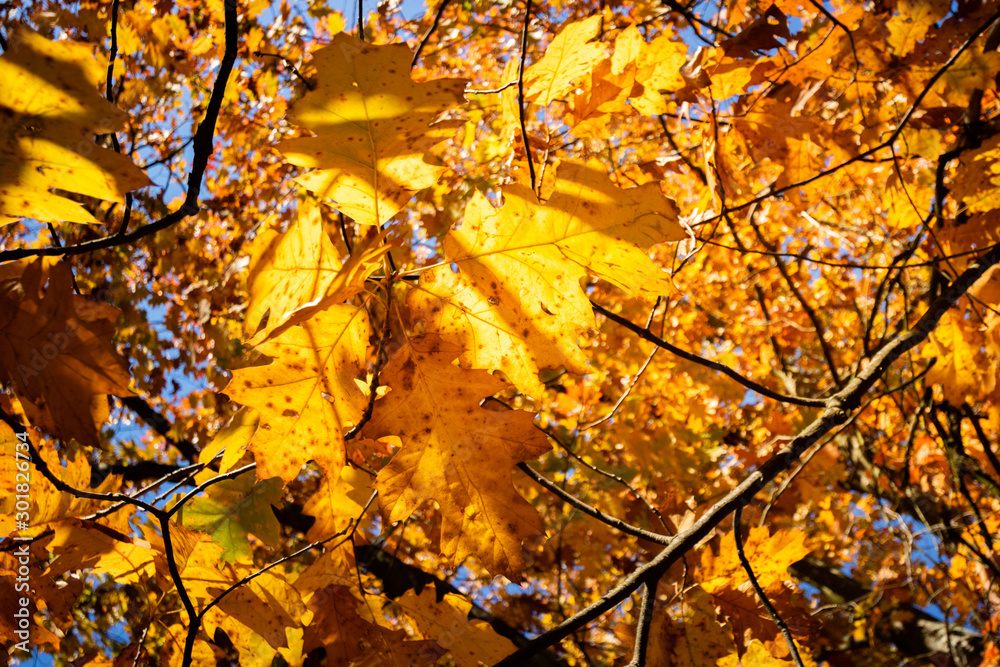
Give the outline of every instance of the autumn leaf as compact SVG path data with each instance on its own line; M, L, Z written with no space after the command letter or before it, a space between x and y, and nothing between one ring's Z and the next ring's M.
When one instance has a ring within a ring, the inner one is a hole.
M118 311L111 306L75 295L72 291L72 271L68 264L60 263L47 270L42 260L20 265L23 271L19 278L10 278L0 283L0 380L11 383L33 424L66 441L73 439L85 445L98 445L98 430L108 418L107 395L125 396L132 395L127 364L112 345Z
M94 522L76 519L60 522L54 529L54 536L47 546L58 557L50 567L51 574L57 575L73 570L91 569L96 573L109 575L117 581L135 584L152 577L155 569L154 561L156 554L144 540L134 538Z
M888 20L887 27L889 32L888 45L898 57L904 57L913 52L917 44L922 41L930 28L949 13L950 4L944 0L921 1L903 0L897 4L898 13Z
M305 322L277 330L256 349L270 361L234 371L234 378L224 391L234 400L260 413L260 426L250 446L258 465L257 474L261 478L279 477L286 482L294 478L307 460L315 460L327 474L339 475L345 460L343 433L360 418L366 399L355 381L365 362L370 327L366 311L354 306L340 305L321 312Z
M451 231L444 239L445 254L459 271L443 266L425 272L407 301L417 317L427 319L429 329L466 348L461 361L476 369L501 370L524 394L539 395L538 369L563 366L575 372L584 372L586 358L579 346L578 337L595 326L591 307L579 281L590 272L637 296L650 297L672 291L667 275L647 257L651 245L684 238L674 205L652 185L623 190L615 186L596 166L565 162L560 167L551 197L542 204L526 186L515 184L504 189L505 206L497 210L478 192L469 203L461 229Z
M234 414L229 423L217 433L210 443L199 452L199 461L206 464L214 460L217 455L222 453L221 459L218 463L220 473L224 473L231 469L244 455L249 444L259 428L260 420L260 415L251 409L243 407Z
M752 527L744 543L745 555L760 585L765 588L788 579L787 568L801 559L811 551L805 546L803 533L799 531L779 531L772 535L766 526ZM736 552L734 535L730 532L723 535L717 556L707 549L703 552L700 574L702 588L711 594L722 587L737 586L748 580Z
M250 297L244 319L244 334L251 335L256 333L266 315L268 329L272 330L284 322L288 314L297 308L323 296L342 267L337 251L326 233L320 207L306 198L300 205L298 215L291 225L283 231L271 225L255 237L248 267L247 287Z
M396 601L411 622L421 637L433 640L447 650L457 667L478 667L479 663L493 664L514 651L515 647L509 640L496 634L485 621L469 619L471 603L458 595L448 594L439 600L432 589L425 589L419 596L411 590Z
M319 591L309 600L308 607L315 612L315 617L306 630L303 650L308 651L321 647L325 649L327 664L346 667L359 664L370 665L374 667L401 667L405 665L432 664L446 652L430 641L408 640L405 633L399 630L393 631L374 623L374 618L365 619L359 611L371 617L372 613L346 586L331 585Z
M31 218L42 221L60 222L97 223L93 215L77 202L50 190L56 189L123 204L125 193L151 184L144 172L137 168L128 157L95 145L93 135L118 131L124 124L125 114L97 94L105 73L86 45L67 42L52 42L23 27L10 35L9 45L0 59L0 86L5 92L0 105L0 221L6 216Z
M346 465L340 475L331 479L328 475L324 477L315 493L311 495L303 510L304 514L315 517L316 521L307 533L307 539L314 541L327 538L345 530L360 516L371 495L371 480L369 475Z
M997 361L983 355L981 336L978 332L970 331L970 325L949 312L942 319L942 323L930 337L930 342L924 348L924 356L936 358L936 363L927 373L927 382L941 385L945 399L953 405L964 405L967 396L977 397L990 395L995 390Z
M684 591L674 618L662 613L654 618L650 632L646 667L715 667L717 661L734 650L734 645L727 627L717 620L710 597L696 585Z
M719 659L717 662L718 667L784 667L793 664L791 661L783 660L773 657L760 640L754 639L749 645L745 654L739 656L734 653ZM811 659L807 664L815 664Z
M292 164L313 169L296 180L316 195L334 200L339 210L361 224L379 225L393 217L415 192L433 185L444 171L428 151L444 138L443 126L431 127L431 123L442 113L463 103L464 79L443 79L419 84L409 76L411 53L404 45L371 45L339 32L329 46L316 52L312 63L318 73L315 87L291 108L288 120L313 132L315 137L288 139L277 146Z
M490 572L517 580L523 567L522 540L541 531L536 511L515 491L511 479L511 467L522 461L539 456L550 449L545 436L534 428L531 414L520 411L492 411L480 407L480 401L502 390L506 384L482 371L468 371L451 364L461 350L437 337L432 335L412 340L393 355L382 374L391 391L378 401L376 414L361 432L367 438L400 437L402 445L387 466L378 473L376 487L380 495L380 504L390 521L404 520L426 501L435 500L441 508L441 551L457 565L470 555L476 555Z
M595 15L579 21L569 21L562 27L547 48L543 57L528 68L525 72L525 98L545 106L554 100L563 98L573 87L574 82L588 72L604 54L604 46L599 43L587 43L597 37L601 22L601 16Z
M241 557L250 557L251 551L247 535L251 533L270 546L276 546L280 535L280 528L271 508L272 505L280 505L281 480L277 479L257 480L256 475L251 471L234 478L219 482L209 487L205 496L194 499L181 510L179 517L182 524L189 528L208 532L217 544L223 547L222 559L231 564Z

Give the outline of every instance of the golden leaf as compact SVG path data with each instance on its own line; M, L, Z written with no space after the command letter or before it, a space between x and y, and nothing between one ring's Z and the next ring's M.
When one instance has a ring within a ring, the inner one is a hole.
M402 521L427 500L437 500L442 515L441 550L458 565L469 555L477 555L487 570L517 580L524 565L520 541L542 531L537 511L518 494L511 481L511 468L518 463L541 455L550 449L545 436L533 426L532 414L515 410L492 411L480 407L480 401L505 388L505 383L483 371L463 370L451 364L461 350L442 341L438 336L430 335L412 340L393 355L381 376L391 390L377 402L374 416L361 432L366 437L398 436L403 443L389 464L378 473L376 487L389 521Z
M316 87L291 107L288 120L313 132L316 136L286 140L277 146L291 163L313 169L296 180L315 194L333 199L340 211L362 224L379 225L395 215L414 193L437 182L445 169L430 162L429 149L445 137L441 126L433 128L429 125L443 112L463 103L466 80L444 79L416 84L409 76L412 54L404 44L372 45L340 32L328 46L316 52L312 64L317 70Z
M517 184L504 188L505 207L496 210L477 192L468 205L462 226L445 236L445 256L459 268L457 274L447 265L425 272L408 301L416 316L427 320L429 329L464 347L461 362L475 368L502 370L523 393L536 396L543 390L537 376L540 368L564 366L573 372L584 372L586 359L576 339L595 325L591 306L579 282L589 271L636 296L647 298L672 291L668 276L648 258L648 248L655 244L685 238L673 203L662 196L656 184L623 190L614 185L598 165L564 162L559 169L551 197L541 204L528 187Z
M126 115L98 94L97 89L104 77L104 70L86 45L67 42L52 42L22 27L11 35L8 48L0 59L0 87L5 92L0 99L0 219L6 216L33 218L39 221L93 223L98 222L83 206L49 190L55 188L108 201L124 202L124 193L150 184L149 178L127 157L97 146L93 135L114 132L124 125Z
M599 43L586 43L598 36L601 20L601 15L594 15L582 20L568 23L563 26L547 48L543 57L524 71L525 98L544 106L556 99L561 99L573 89L574 83L592 69L604 54L605 46Z
M345 460L343 434L345 429L357 421L365 404L365 397L355 382L365 362L370 327L367 314L363 309L348 305L339 305L318 313L304 323L280 328L257 347L257 351L271 359L269 363L236 370L232 381L224 391L235 401L252 408L260 414L260 427L250 445L256 461L259 478L281 477L286 483L297 475L302 465L312 458L328 474L339 475Z

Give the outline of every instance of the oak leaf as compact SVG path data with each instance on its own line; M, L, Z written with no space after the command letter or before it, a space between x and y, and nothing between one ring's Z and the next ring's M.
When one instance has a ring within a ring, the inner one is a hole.
M937 358L936 364L926 373L926 383L931 384L940 384L945 400L956 406L965 404L967 395L975 399L991 395L996 385L996 361L983 353L983 340L978 331L969 331L970 324L948 311L942 319L938 327L930 335L928 343L924 347L924 356Z
M119 311L110 305L75 295L72 289L72 273L69 264L60 263L47 270L41 259L22 265L23 273L18 277L0 281L0 382L10 382L32 424L63 440L74 439L85 445L95 446L99 443L98 430L108 417L107 395L130 396L128 366L114 348L112 341Z
M468 204L461 228L449 232L444 241L445 257L458 268L457 274L447 264L425 272L407 300L416 317L428 320L428 329L465 348L461 362L473 368L500 370L524 393L537 396L543 390L537 376L540 368L563 366L574 372L585 372L586 360L577 338L594 326L594 316L580 280L590 273L608 281L635 296L649 298L672 291L668 276L649 259L648 250L654 244L685 238L673 202L663 197L656 184L621 190L596 165L564 162L559 168L551 197L542 204L530 189L517 183L504 189L505 205L497 210L478 192Z
M187 528L208 532L217 544L223 547L222 560L231 563L242 557L250 557L252 552L247 538L250 532L271 547L277 546L280 535L280 527L270 506L280 504L281 482L277 479L257 480L256 475L251 471L209 486L205 495L194 498L182 508L178 517ZM205 480L196 479L199 483Z
M72 571L88 569L96 573L109 575L116 581L124 583L137 583L154 576L156 554L145 540L134 538L92 521L73 519L55 525L53 537L47 546L58 558L51 563L48 574L57 575Z
M735 650L728 626L716 619L715 610L709 595L699 587L695 586L684 591L680 604L675 605L676 611L669 616L665 613L654 615L650 629L646 667L715 667L717 661Z
M445 652L429 640L408 640L404 632L391 630L378 624L374 615L379 612L370 609L371 601L366 606L344 585L330 585L316 592L308 602L308 607L315 615L305 631L303 651L309 652L320 647L325 648L327 665L338 667L352 667L359 664L368 667L403 667L407 665L433 665Z
M271 226L260 232L254 240L248 268L247 288L249 297L244 323L244 334L255 334L260 327L266 314L268 329L273 329L283 323L287 314L304 304L323 296L342 267L337 250L325 232L320 208L313 202L307 199L301 202L297 218L283 231Z
M11 222L5 216L22 217L52 222L98 223L83 206L51 190L55 188L108 201L124 202L124 193L150 184L149 178L128 157L97 146L93 135L114 132L124 125L126 115L96 92L104 77L104 67L98 63L87 46L68 42L52 42L29 30L21 28L11 34L8 47L0 58L0 86L4 91L0 104L0 222Z
M334 36L331 44L315 53L312 64L317 70L315 88L292 106L287 119L313 132L315 136L285 140L277 147L291 163L313 170L296 178L299 183L319 196L335 200L338 209L361 224L380 225L396 214L415 192L436 183L445 169L432 163L428 150L445 138L443 126L429 127L440 114L463 103L466 80L446 79L417 83L410 78L411 51L403 44L373 45L341 32Z
M752 527L744 542L744 552L759 583L765 589L774 584L788 579L787 568L807 555L811 551L805 544L805 534L798 530L780 530L771 536L766 526ZM736 587L749 580L739 560L733 533L729 532L721 538L718 555L714 555L711 549L706 549L702 556L702 566L699 573L702 588L710 593L725 587Z
M254 409L260 414L260 427L250 445L258 465L258 475L265 479L276 476L287 482L295 477L304 463L312 458L328 474L339 475L345 461L343 432L360 418L366 399L355 381L365 362L370 327L367 314L363 309L348 305L340 305L321 312L302 323L276 329L272 336L257 346L257 351L271 359L268 363L235 370L233 379L224 391L236 402Z
M316 521L310 528L306 536L309 541L316 541L327 538L344 530L360 517L371 492L371 476L350 466L345 466L339 475L332 477L328 475L323 478L318 489L310 497L303 509L304 514L315 517Z
M551 449L544 435L534 427L531 414L515 410L492 411L480 407L480 402L505 388L505 383L485 372L460 369L451 363L462 351L433 334L411 340L391 357L381 377L391 390L377 402L373 418L362 430L363 437L397 436L403 443L388 465L378 472L376 484L382 508L390 521L402 521L427 500L438 501L441 514L441 551L457 565L470 555L477 555L487 570L517 580L524 565L520 541L541 532L541 523L535 509L516 492L511 479L511 468L518 463L539 456Z
M426 587L419 596L413 591L409 591L395 602L405 613L420 637L433 640L448 651L456 667L478 667L480 663L494 664L517 649L509 639L499 636L485 621L469 619L472 603L461 596L449 593L438 601L436 592Z
M599 14L577 21L567 22L559 31L547 48L543 57L533 64L524 72L525 98L544 106L548 105L551 101L562 98L573 89L575 83L593 68L604 54L605 46L599 43L587 43L598 37L602 18Z

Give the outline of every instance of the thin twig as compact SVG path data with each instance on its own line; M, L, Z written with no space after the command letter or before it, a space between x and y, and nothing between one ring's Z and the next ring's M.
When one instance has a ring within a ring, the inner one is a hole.
M807 398L783 394L773 391L754 381L744 377L734 370L720 363L709 360L675 346L623 317L612 312L595 302L591 301L594 310L643 338L690 362L715 370L736 381L743 386L764 396L778 401L802 406L819 407L825 406L827 399Z
M420 56L428 41L431 36L436 30L442 15L451 0L442 0L435 14L431 25L421 38L414 53L411 63L411 69L416 66Z
M117 31L118 15L120 0L113 0L111 11L111 45L106 76L106 98L109 103L115 104L115 97L113 91L113 74L118 52ZM128 191L125 195L125 205L122 222L116 235L121 236L126 232L129 223L133 205L133 195ZM112 145L115 152L121 154L121 149L116 132L111 132Z
M527 159L532 191L536 190L536 181L535 170L525 122L524 72L527 52L527 45L531 12L531 0L526 0L526 5L524 23L521 37L520 52L520 58L517 83L518 87L518 100L520 129Z
M851 412L860 405L862 398L898 358L927 338L943 316L972 285L990 268L1000 261L1000 245L995 245L944 290L912 328L894 338L875 355L868 366L849 382L845 388L826 400L826 409L783 448L750 474L728 494L717 502L690 526L676 535L668 545L650 561L622 579L602 597L555 627L529 641L527 645L497 663L494 667L512 667L523 664L527 658L555 644L616 606L651 576L660 576L704 538L735 509L749 502L758 491L799 460L802 454L831 430L849 420Z
M639 528L613 516L607 514L583 502L534 470L522 461L516 466L541 486L560 498L565 502L586 514L624 533L660 544L666 545L671 543L673 537L659 534Z
M577 430L582 432L606 422L614 416L641 378L651 363L656 353L660 348L655 345L644 362L629 384L606 415L588 423L578 424ZM660 302L659 297L651 312L645 327L647 330L651 327L653 317ZM665 326L666 314L665 309L660 329L660 337L662 337Z
M313 82L304 77L292 61L286 57L278 53L263 52L258 50L252 54L257 57L271 57L279 59L285 63L289 67L291 71L310 91L315 90L316 86Z
M799 667L805 667L793 637L786 623L772 604L760 584L745 554L741 533L742 514L743 506L736 507L734 518L734 525L733 530L738 558L746 573L753 588L762 604L778 627L784 637L794 662Z
M391 273L387 278L385 290L386 296L386 305L382 330L375 361L369 386L369 398L364 412L358 422L344 435L344 442L350 441L355 438L363 427L369 422L372 417L377 396L377 389L379 385L379 376L381 368L385 360L385 348L390 332L390 316L391 290L393 277Z
M470 94L495 94L503 91L512 86L518 85L517 79L504 84L497 88L493 89L466 89L463 93Z

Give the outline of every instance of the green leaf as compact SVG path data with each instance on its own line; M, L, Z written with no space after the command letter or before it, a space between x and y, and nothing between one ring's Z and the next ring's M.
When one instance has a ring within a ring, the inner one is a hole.
M270 546L276 545L280 535L280 527L270 506L278 503L282 486L280 477L257 482L254 474L249 472L236 478L224 481L209 487L206 496L193 499L182 511L182 523L185 527L210 533L214 542L223 548L222 557L225 562L232 563L241 557L251 555L247 537L250 532Z

